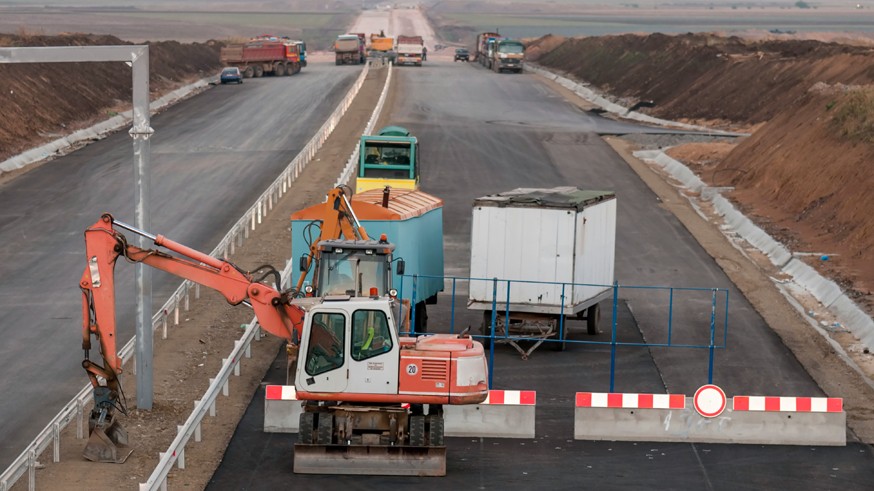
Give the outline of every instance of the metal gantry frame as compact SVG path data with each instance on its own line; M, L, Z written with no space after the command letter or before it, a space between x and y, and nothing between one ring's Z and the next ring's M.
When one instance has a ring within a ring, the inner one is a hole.
M150 230L149 198L150 188L150 151L149 140L154 131L150 126L149 98L149 49L147 45L120 45L116 46L96 46L0 48L0 63L51 63L74 62L124 62L132 67L132 127L129 133L133 140L133 151L135 198L135 225L142 230ZM135 264L135 277L137 301L136 312L136 355L137 405L139 409L151 410L153 402L153 377L152 360L153 340L152 325L151 272L144 264ZM143 248L149 248L144 237L136 236L136 246Z

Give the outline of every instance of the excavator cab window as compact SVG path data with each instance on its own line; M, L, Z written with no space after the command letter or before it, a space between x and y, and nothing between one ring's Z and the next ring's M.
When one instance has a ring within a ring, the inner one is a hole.
M345 316L341 313L318 313L313 316L312 321L305 365L307 374L312 375L318 375L342 367L344 363L345 329Z
M385 313L380 310L356 310L352 317L352 358L358 362L390 351L393 345L388 323Z
M376 288L379 296L386 294L384 288L388 281L387 277L388 273L385 254L369 253L359 249L347 249L342 252L330 251L323 251L322 253L318 284L323 295L340 295L347 294L351 296L369 295L372 288Z

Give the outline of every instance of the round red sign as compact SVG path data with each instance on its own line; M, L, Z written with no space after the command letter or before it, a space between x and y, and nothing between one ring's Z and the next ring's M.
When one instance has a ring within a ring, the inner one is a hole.
M701 387L695 392L693 399L693 404L697 412L704 417L710 418L718 416L723 412L726 406L726 396L723 390L715 385L709 384Z

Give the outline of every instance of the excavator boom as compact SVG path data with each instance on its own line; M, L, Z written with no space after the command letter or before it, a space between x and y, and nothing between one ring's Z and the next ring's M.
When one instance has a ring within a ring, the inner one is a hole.
M291 356L296 356L305 312L290 303L291 295L281 291L279 272L267 265L255 271L266 271L260 279L227 261L211 257L160 235L155 236L113 219L111 215L105 214L85 232L87 263L79 284L83 297L83 334L82 345L85 355L83 365L95 390L95 405L90 426L92 436L86 451L86 458L101 461L123 461L117 450L110 446L119 444L116 440L127 440L113 419L114 409L126 411L119 377L122 372L122 364L117 352L114 267L120 256L133 263L142 263L213 289L222 294L230 304L235 305L246 302L252 306L262 328L274 335L288 340ZM143 249L128 243L126 238L117 228L127 230L151 239L154 244L178 255L172 255L157 249ZM103 363L99 365L89 358L92 336L98 340ZM277 287L261 283L261 279L273 275Z

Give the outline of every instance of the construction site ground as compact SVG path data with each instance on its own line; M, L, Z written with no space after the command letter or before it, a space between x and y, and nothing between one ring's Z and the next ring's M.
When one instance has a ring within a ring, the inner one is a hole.
M872 119L874 100L868 87L874 75L869 69L874 55L866 48L798 41L757 43L702 35L668 36L626 36L568 40L551 37L535 41L529 55L541 65L576 76L629 106L644 99L656 103L649 113L664 118L753 133L735 142L698 143L672 148L669 153L693 167L708 184L733 188L727 195L750 217L794 251L818 253L805 258L822 273L836 280L869 313L874 303L874 261L869 251L874 247L874 194ZM221 297L207 293L172 331L168 341L156 341L155 410L147 413L134 409L125 423L138 449L123 466L102 466L99 474L79 457L83 443L64 433L61 464L49 464L50 453L40 459L46 466L36 474L41 489L133 487L148 475L182 423L239 336L238 326L251 320L251 311L227 306ZM865 442L874 442L871 386L840 361L831 346L811 329L799 330L798 313L786 305L770 280L766 266L754 267L718 231L718 224L701 221L676 189L628 154L641 142L610 141L622 154L709 251L829 395L845 397L850 428ZM30 107L0 92L0 104L9 109L0 121L0 160L75 127L83 126L123 106L121 94L108 105L101 97L84 98L67 112L69 94L58 90L67 74L47 75L43 66L0 66L0 79L10 81L9 92L27 91ZM265 263L281 264L288 249L288 214L319 201L327 188L312 183L333 182L373 108L385 71L377 71L370 77L348 115L319 156L321 165L310 165L299 180L300 190L287 195L232 259L243 266ZM220 459L238 420L282 343L267 337L253 346L253 360L244 360L242 377L232 379L231 397L220 402L217 417L204 424L204 442L189 447L186 453L187 470L173 472L174 487L203 487ZM184 67L166 76L167 88L215 70L218 62L204 64L203 47L167 50L167 65ZM98 94L128 91L124 82L83 66L77 70L83 82L75 91ZM848 333L832 333L872 375L870 355L858 348ZM124 380L129 400L134 400L132 375ZM664 147L680 142L664 140Z

